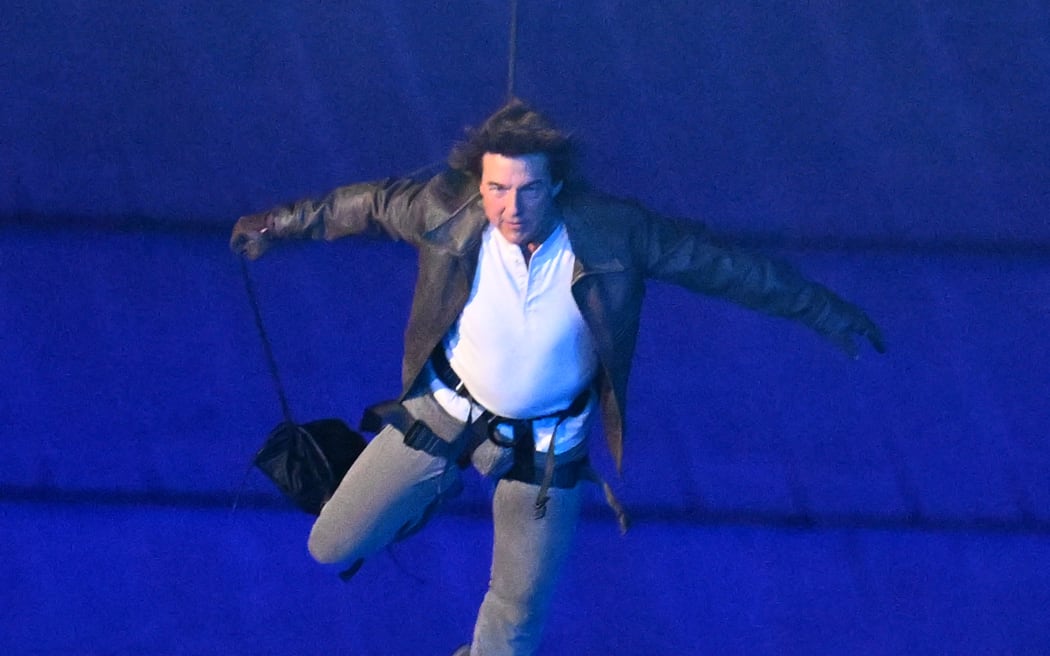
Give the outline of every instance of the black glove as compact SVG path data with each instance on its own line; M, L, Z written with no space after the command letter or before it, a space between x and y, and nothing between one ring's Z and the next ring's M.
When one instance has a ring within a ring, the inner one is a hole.
M839 298L831 297L814 328L828 339L837 345L852 358L858 358L859 350L854 336L866 337L878 353L885 353L885 345L880 331L868 315L859 308Z
M269 213L260 213L241 217L234 226L229 244L232 251L251 260L255 260L268 250L272 240L270 234Z

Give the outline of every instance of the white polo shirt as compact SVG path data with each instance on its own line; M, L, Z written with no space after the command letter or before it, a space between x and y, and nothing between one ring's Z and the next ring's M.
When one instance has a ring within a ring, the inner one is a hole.
M495 414L515 418L537 417L565 409L582 390L592 383L598 364L593 340L573 298L571 288L575 259L564 225L559 225L531 256L527 264L519 246L510 243L491 225L483 231L479 260L470 296L461 316L443 342L450 363L477 402ZM554 437L556 453L563 453L582 442L595 402L593 396L586 412L563 421ZM452 414L464 420L470 411L470 403L439 383L433 386L435 398ZM547 451L557 420L551 419L534 422L537 450Z

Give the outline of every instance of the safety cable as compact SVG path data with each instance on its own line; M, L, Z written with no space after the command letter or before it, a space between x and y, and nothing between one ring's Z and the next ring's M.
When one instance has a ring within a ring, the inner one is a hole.
M508 63L507 86L507 96L506 98L508 102L514 98L515 76L515 71L517 52L518 20L518 4L517 0L510 0L510 18L508 44Z

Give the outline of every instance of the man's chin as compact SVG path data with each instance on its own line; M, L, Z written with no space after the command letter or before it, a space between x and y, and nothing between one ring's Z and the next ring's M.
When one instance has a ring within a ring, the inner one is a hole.
M522 245L527 243L530 235L522 229L516 226L509 226L505 224L500 231L503 237L509 242L515 245Z

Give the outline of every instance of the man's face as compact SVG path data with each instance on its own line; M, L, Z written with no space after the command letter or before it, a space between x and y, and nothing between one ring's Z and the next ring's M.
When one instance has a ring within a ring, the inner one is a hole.
M549 173L547 155L540 153L512 156L487 153L482 157L482 174L480 188L484 211L488 220L510 243L525 246L542 242L555 226L558 218L554 205L554 199L561 189L562 183L553 184Z

